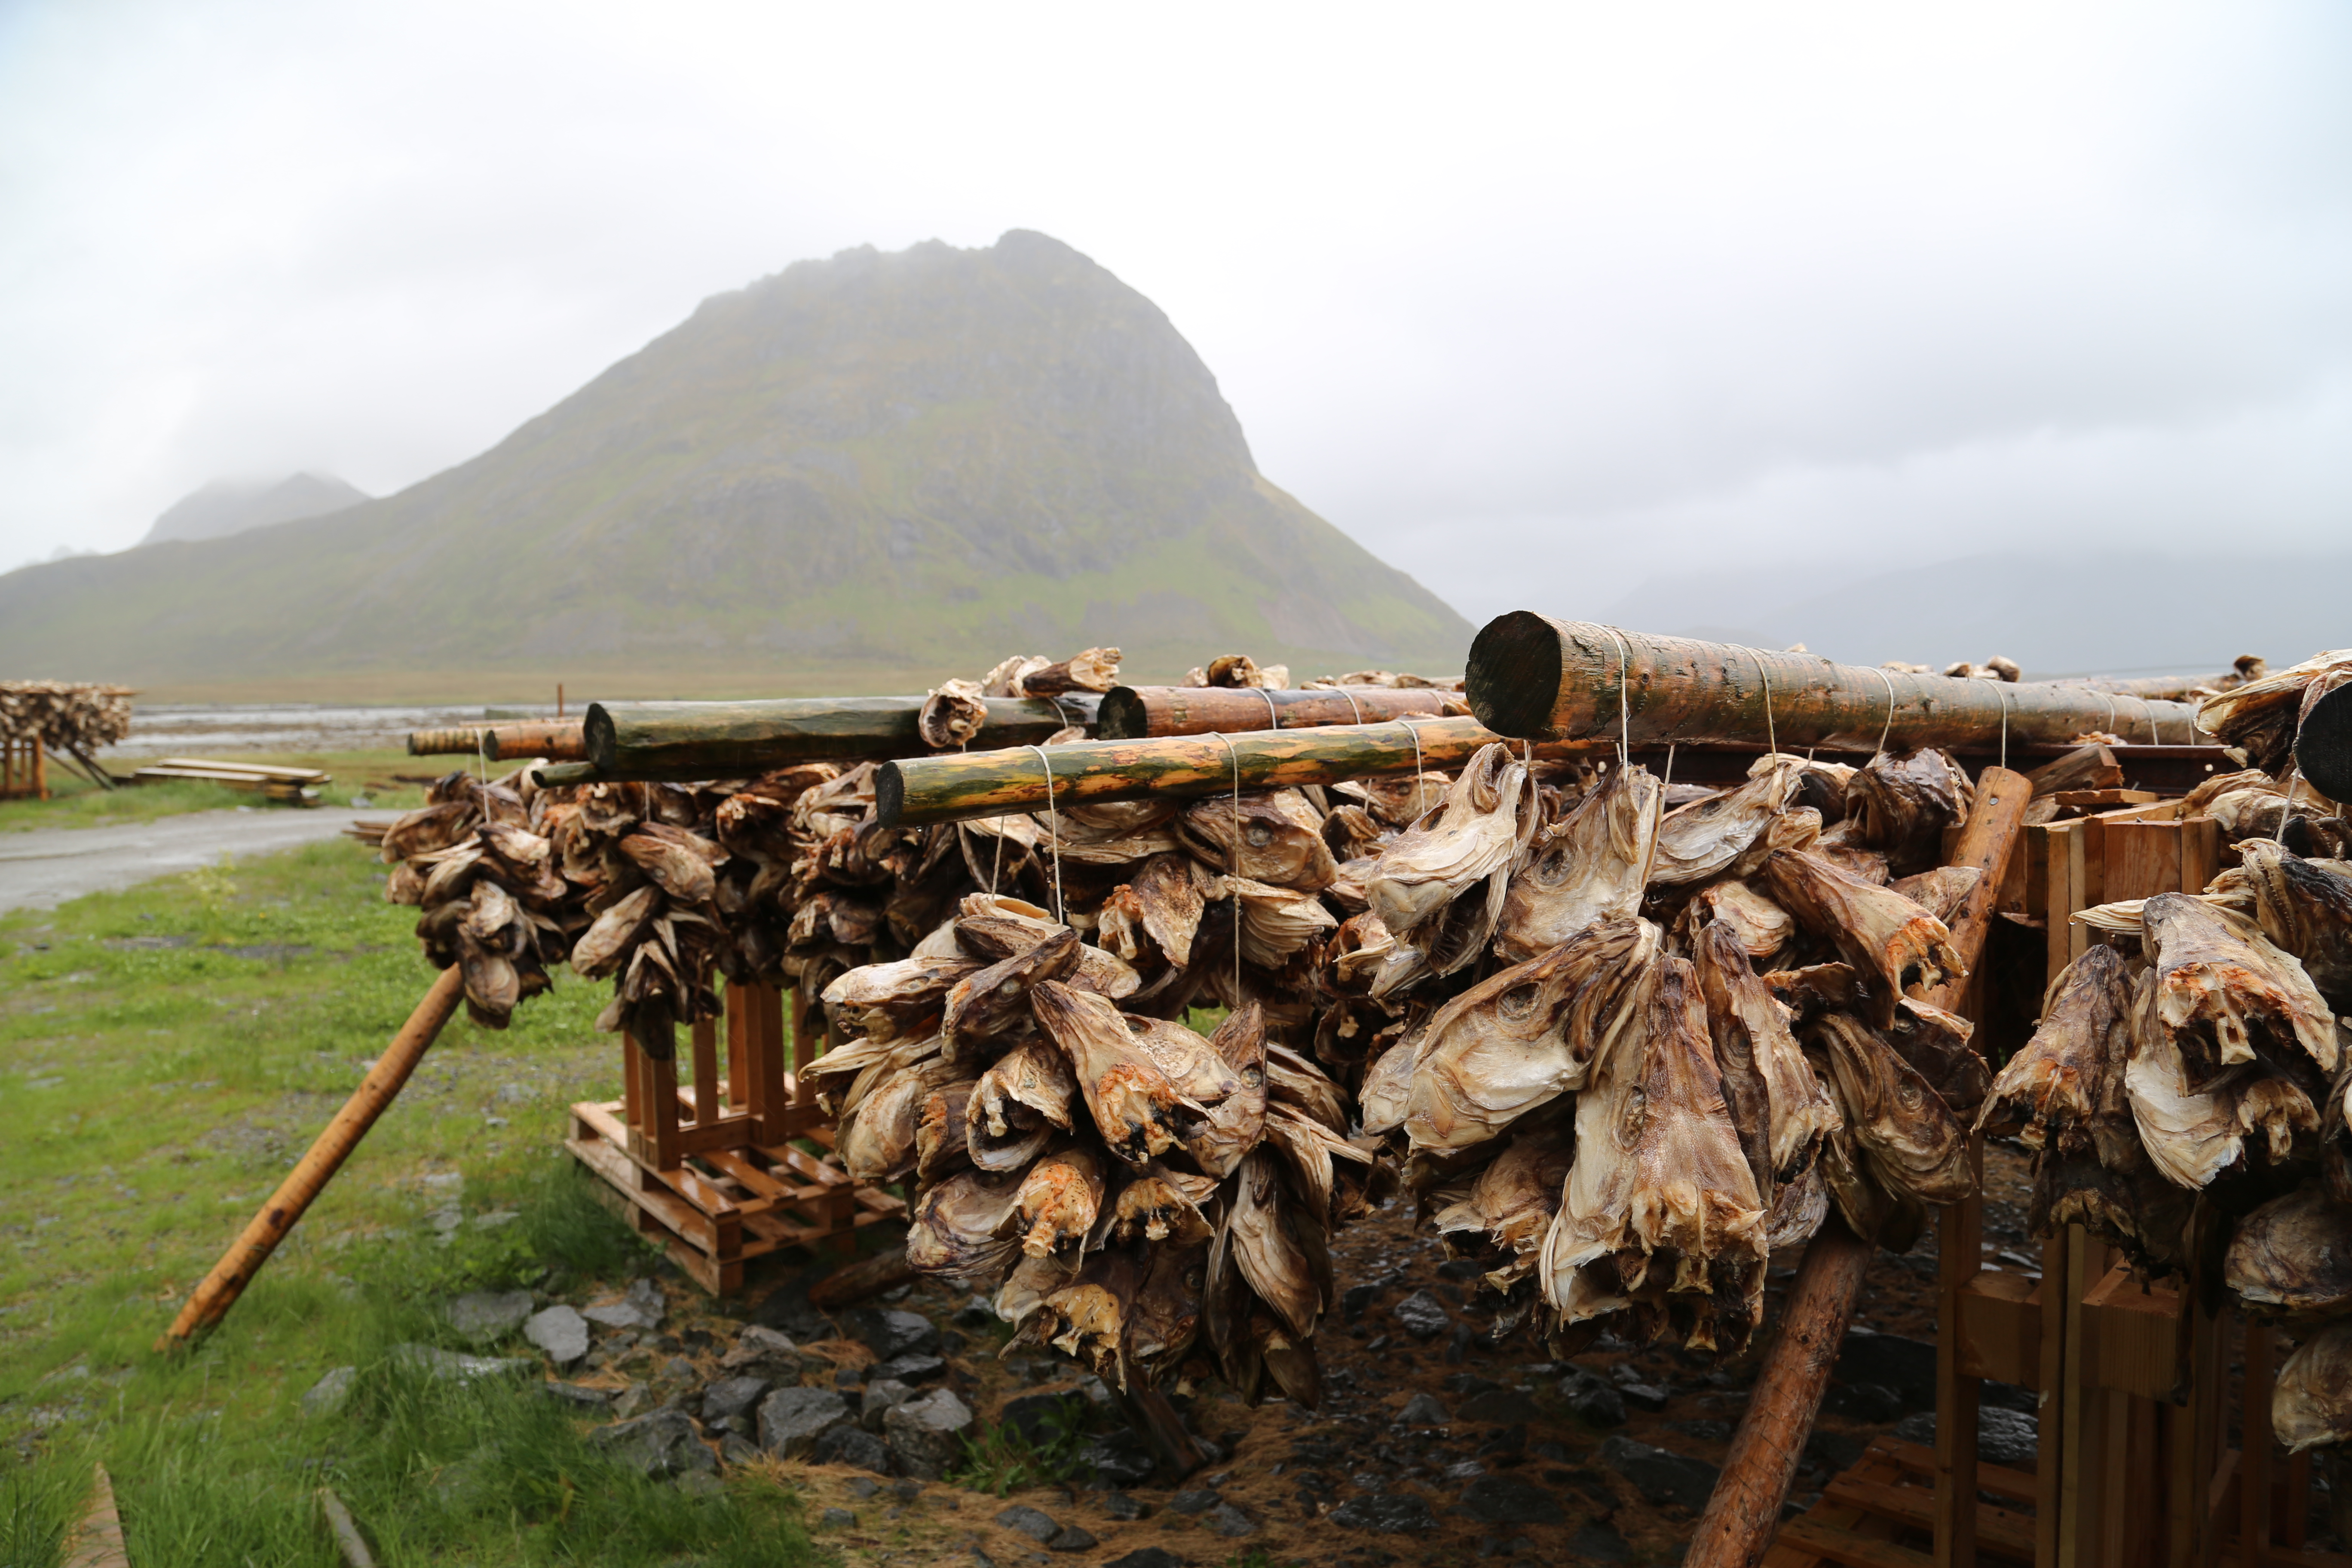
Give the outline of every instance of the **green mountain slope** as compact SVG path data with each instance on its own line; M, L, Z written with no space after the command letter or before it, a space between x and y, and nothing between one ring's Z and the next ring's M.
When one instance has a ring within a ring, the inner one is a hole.
M284 689L428 695L496 691L552 676L603 693L876 689L984 667L1005 654L1118 643L1136 675L1169 675L1223 650L1291 661L1301 674L1366 664L1455 670L1472 630L1451 608L1264 479L1209 370L1155 306L1085 257L1047 237L1014 230L986 250L925 244L897 254L848 251L723 295L478 458L383 500L233 537L37 565L0 577L0 671L122 680L163 692Z

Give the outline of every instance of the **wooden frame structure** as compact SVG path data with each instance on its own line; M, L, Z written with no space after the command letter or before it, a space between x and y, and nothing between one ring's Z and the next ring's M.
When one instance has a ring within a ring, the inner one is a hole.
M29 798L46 801L49 798L46 752L41 738L36 736L0 738L0 799Z
M2209 1314L2172 1286L2142 1287L2108 1247L2075 1226L2042 1242L2041 1278L1983 1265L1981 1196L1938 1212L1937 1436L1934 1450L1882 1440L1825 1489L1820 1504L1785 1527L1764 1561L1773 1568L1963 1568L1985 1561L2032 1563L2037 1568L2205 1568L2230 1562L2253 1568L2352 1568L2352 1557L2306 1550L2309 1458L2279 1459L2270 1437L2273 1331L2229 1310ZM2222 866L2218 824L2210 819L2178 820L2178 800L2163 800L2032 827L2004 904L2042 914L2050 979L2087 948L2092 933L2070 917L2097 904L2170 891L2200 891ZM2011 1383L2039 1394L2039 1459L2032 1474L1979 1464L1975 1437L1981 1381ZM2232 1331L2242 1342L2242 1447L2229 1447Z
M747 1262L789 1246L854 1252L857 1229L905 1215L903 1200L854 1180L832 1159L833 1128L798 1073L816 1058L823 1030L795 990L788 1016L782 994L773 986L729 984L724 996L725 1064L721 1070L718 1020L693 1024L688 1051L677 1060L657 1060L623 1036L623 1096L619 1100L575 1102L566 1148L600 1179L599 1196L714 1295L740 1289Z

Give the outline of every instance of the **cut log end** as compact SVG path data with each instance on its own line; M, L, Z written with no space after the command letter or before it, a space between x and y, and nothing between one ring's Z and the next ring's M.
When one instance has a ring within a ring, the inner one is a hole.
M906 793L904 777L897 762L886 762L877 766L874 774L877 821L886 829L897 826L905 804Z
M1113 740L1139 738L1149 734L1149 716L1143 698L1131 687L1118 687L1105 694L1097 710L1097 733L1100 738Z
M583 720L583 739L588 759L598 767L607 769L616 766L616 737L614 721L603 703L591 702Z
M1519 610L1491 620L1477 635L1468 656L1465 683L1476 721L1496 734L1513 738L1548 740L1556 738L1553 728L1554 700L1562 676L1563 653L1559 627L1536 612Z

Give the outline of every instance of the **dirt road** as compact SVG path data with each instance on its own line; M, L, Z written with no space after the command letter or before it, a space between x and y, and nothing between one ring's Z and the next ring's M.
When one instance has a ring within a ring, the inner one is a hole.
M242 858L289 848L335 835L354 819L395 815L380 810L258 808L194 813L121 826L37 830L0 836L0 910L48 908L91 892L121 889L159 876L187 871L217 863L223 857Z

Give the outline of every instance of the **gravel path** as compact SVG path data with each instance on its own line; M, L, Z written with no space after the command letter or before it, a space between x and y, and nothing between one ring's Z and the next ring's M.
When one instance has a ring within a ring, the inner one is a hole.
M383 810L257 808L192 813L141 824L93 828L50 829L0 835L0 910L48 908L91 892L122 889L156 877L194 869L218 862L224 856L245 857L289 848L334 836L355 819L392 816Z

